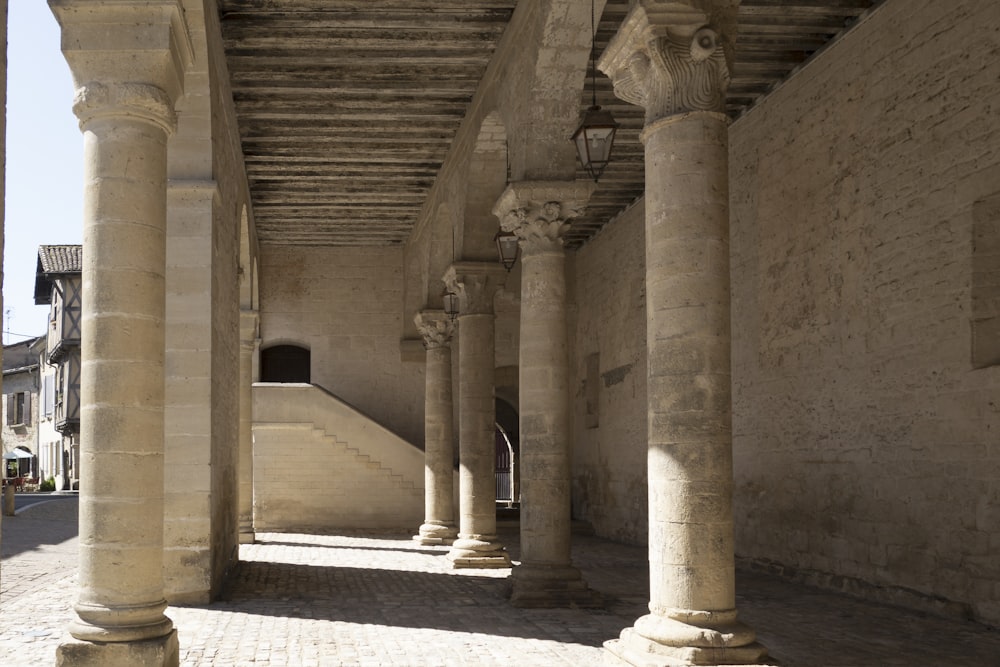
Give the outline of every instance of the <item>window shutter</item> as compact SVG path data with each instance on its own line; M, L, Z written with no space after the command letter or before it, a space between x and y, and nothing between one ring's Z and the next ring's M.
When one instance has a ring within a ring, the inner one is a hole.
M15 424L16 412L16 394L11 393L7 395L6 416L6 425L11 425Z
M28 425L32 424L31 401L32 394L29 392L23 392L24 400L24 409L21 423Z
M52 374L45 377L46 401L45 407L47 416L51 416L54 412L55 400L55 391L54 382L55 378Z

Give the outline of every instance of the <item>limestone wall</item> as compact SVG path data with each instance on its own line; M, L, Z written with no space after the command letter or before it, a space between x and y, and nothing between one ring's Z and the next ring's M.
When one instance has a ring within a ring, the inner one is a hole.
M807 578L897 600L948 608L939 598L967 605L978 619L1000 624L1000 448L1000 368L973 361L973 320L997 305L998 285L983 269L997 266L1000 125L995 120L1000 101L997 60L1000 55L1000 15L993 0L890 0L731 128L734 426L737 551L743 558L789 566Z
M402 332L403 276L403 253L401 248L356 248L263 246L261 250L261 327L262 349L274 344L289 343L307 347L311 352L311 379L408 441L422 447L423 439L424 384L423 363L402 363L399 342Z
M591 522L598 535L632 543L646 543L648 514L646 486L646 395L644 209L640 202L605 227L591 242L567 256L567 277L569 302L570 384L572 407L573 516Z

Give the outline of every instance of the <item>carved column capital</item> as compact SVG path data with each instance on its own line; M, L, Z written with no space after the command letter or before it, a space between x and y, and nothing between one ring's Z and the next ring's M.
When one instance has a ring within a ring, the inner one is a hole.
M95 3L88 0L52 0L48 3L61 27L63 52L71 71L76 89L74 110L83 126L102 117L131 117L155 123L171 134L176 124L174 105L183 94L184 73L194 60L194 51L180 0L118 0L106 3Z
M442 310L424 310L415 315L414 322L422 338L425 349L434 349L449 346L454 330L454 321Z
M166 92L156 86L136 83L119 83L108 85L97 82L89 82L77 88L72 109L79 120L81 129L85 129L91 121L104 117L118 118L125 116L142 119L158 125L169 134L173 132L176 126L176 115L173 109L173 104Z
M731 44L729 40L735 28L735 11L738 4L732 0L671 2L640 0L634 4L618 32L600 58L597 66L612 79L615 93L619 98L646 109L646 126L665 117L688 112L704 111L721 113L725 112L725 98L730 79Z
M572 181L565 182L545 181L521 181L510 184L495 204L493 214L499 218L501 228L507 232L512 232L518 237L522 252L529 254L561 248L563 244L563 237L570 227L569 220L580 215L583 211L596 186L592 182Z
M450 290L459 296L459 317L474 314L493 314L493 296L503 287L507 274L503 267L497 263L469 262L456 262L446 271L443 280Z

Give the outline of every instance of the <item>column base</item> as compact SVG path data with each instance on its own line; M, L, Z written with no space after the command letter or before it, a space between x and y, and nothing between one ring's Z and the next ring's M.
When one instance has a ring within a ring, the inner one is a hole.
M146 667L177 667L179 663L179 644L176 629L157 639L129 642L89 642L69 637L58 646L56 652L56 667L132 667L139 665Z
M680 665L762 665L767 653L766 648L755 641L755 634L749 627L736 621L735 611L722 613L704 612L686 612L680 615L688 617L688 622L653 614L640 617L633 627L624 629L619 639L604 642L606 665L627 665L635 667L664 667ZM696 626L690 622L694 616L708 623Z
M590 589L578 569L570 565L521 564L512 569L510 601L513 606L521 608L594 608L603 606L603 600L600 594Z
M422 545L452 545L457 537L457 530L453 525L430 523L424 523L420 527L417 535L413 536L413 539Z
M454 569L468 568L473 569L496 569L512 567L509 555L501 544L496 541L496 536L478 536L474 539L460 537L453 542L452 547L446 557L451 562Z

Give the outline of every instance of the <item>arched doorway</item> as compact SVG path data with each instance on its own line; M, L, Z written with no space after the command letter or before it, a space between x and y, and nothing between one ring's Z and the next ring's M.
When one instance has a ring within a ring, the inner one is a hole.
M260 382L293 383L311 383L311 354L309 349L295 345L286 344L269 347L261 351Z
M495 472L496 482L496 500L498 504L504 504L508 507L512 507L516 500L514 479L515 459L514 450L510 440L504 428L496 423L496 450Z
M519 472L519 444L518 440L519 424L517 412L507 401L497 398L495 402L495 459L496 499L498 506L514 507L519 504L520 487Z

